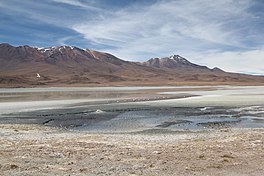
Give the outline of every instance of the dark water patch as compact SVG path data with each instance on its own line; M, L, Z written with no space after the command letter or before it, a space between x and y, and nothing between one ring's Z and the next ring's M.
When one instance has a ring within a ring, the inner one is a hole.
M224 128L231 127L236 124L242 121L240 120L233 121L230 120L226 121L220 121L208 122L198 123L195 125L200 126L208 128Z
M150 129L144 130L133 132L130 133L133 134L145 134L149 135L164 134L176 134L174 135L179 134L194 133L203 132L201 131L182 130L178 130L166 129L162 128L164 129Z
M49 119L45 121L44 120L43 125L45 125L54 120L55 119Z
M185 123L189 124L194 122L187 120L177 120L175 121L168 121L162 123L162 124L155 126L158 127L165 128L169 127L173 125L176 125L187 124Z
M257 123L264 123L264 119L255 118L251 119ZM263 117L263 116L262 115L262 117Z
M39 124L54 127L92 132L122 132L151 130L186 131L190 130L201 131L208 129L235 128L235 127L242 128L264 128L264 123L263 108L259 107L245 107L241 108L219 107L155 107L143 106L145 107L138 106L116 105L105 106L93 106L56 109L34 111L28 112L23 112L15 114L10 114L5 117L0 117L0 123L27 124Z

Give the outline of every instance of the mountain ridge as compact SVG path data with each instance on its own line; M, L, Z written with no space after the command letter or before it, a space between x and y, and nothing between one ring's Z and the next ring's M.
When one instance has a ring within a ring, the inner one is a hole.
M158 58L152 58L147 61L142 63L143 65L160 68L174 69L182 67L188 68L189 67L193 67L201 69L209 69L209 68L205 66L201 66L193 63L191 62L179 55L172 55L168 57Z
M15 47L9 44L4 43L0 45L0 84L2 87L9 86L20 86L59 85L111 85L175 85L189 83L199 84L202 83L209 84L216 83L220 84L239 83L264 83L264 77L233 73L226 72L216 67L212 69L207 67L192 63L183 57L178 55L173 55L168 57L158 58L152 58L145 62L132 62L123 60L111 54L97 51L70 46L58 46L43 48L31 47L27 45ZM35 77L38 72L41 77Z

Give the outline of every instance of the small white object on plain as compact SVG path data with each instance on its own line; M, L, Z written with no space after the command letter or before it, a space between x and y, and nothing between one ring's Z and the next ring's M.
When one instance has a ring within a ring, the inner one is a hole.
M40 78L40 76L38 72L37 74L37 78Z
M96 113L102 113L103 111L99 109L98 110L97 108Z

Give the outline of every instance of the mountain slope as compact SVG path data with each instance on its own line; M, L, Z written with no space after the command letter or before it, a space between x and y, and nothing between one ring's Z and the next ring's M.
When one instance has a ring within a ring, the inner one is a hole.
M139 80L140 75L145 75L147 76L153 74L153 69L142 66L135 63L124 61L115 57L111 54L88 50L84 50L76 47L63 46L46 48L35 48L24 46L15 47L8 44L0 44L0 82L8 83L8 79L13 80L10 82L20 82L13 79L17 80L23 76L22 82L28 82L31 84L61 83L66 84L73 84L77 83L84 84L102 84L110 82L131 81ZM36 73L41 74L41 79L36 79Z
M83 84L88 85L174 85L191 83L194 84L210 84L215 83L219 84L242 83L264 83L264 78L262 77L224 72L218 68L210 69L206 67L191 63L186 59L178 55L162 58L154 58L142 63L129 62L120 59L110 54L86 49L86 50L75 47L67 46L63 46L44 48L36 48L28 46L21 46L15 47L8 44L0 44L0 84L2 87L9 86L13 86L58 85L79 85ZM40 78L36 77L37 73L40 73Z
M202 69L208 69L207 67L194 64L190 62L186 59L178 55L173 55L173 56L161 58L162 59L157 58L153 58L147 61L142 63L142 65L159 68L164 69L181 69L187 71L185 70Z

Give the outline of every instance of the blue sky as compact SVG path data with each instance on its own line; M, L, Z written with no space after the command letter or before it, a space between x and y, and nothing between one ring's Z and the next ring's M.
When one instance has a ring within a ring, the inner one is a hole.
M211 67L217 66L227 71L258 74L264 74L264 0L223 0L219 1L211 0L22 0L0 0L0 42L15 45L29 45L39 47L45 47L61 45L71 45L83 48L87 48L111 53L125 60L138 61L143 61L155 57L164 57L174 54L178 54L188 59L193 62Z

